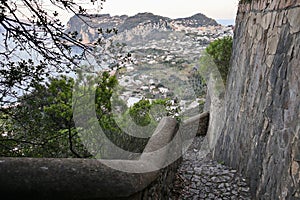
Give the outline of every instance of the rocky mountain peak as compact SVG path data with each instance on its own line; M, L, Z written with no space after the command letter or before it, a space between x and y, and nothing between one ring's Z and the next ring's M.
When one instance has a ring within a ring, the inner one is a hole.
M152 33L151 29L158 31L173 31L174 24L182 26L191 27L209 26L213 26L218 25L216 21L200 13L187 18L172 19L167 17L157 15L147 12L139 13L133 16L122 15L120 16L112 16L108 14L93 14L88 16L86 15L73 16L68 23L68 28L67 32L72 32L76 31L78 33L78 37L87 43L95 41L99 37L98 30L100 28L104 30L113 28L117 29L119 34L126 32L127 36L132 32L133 34L140 33L144 34ZM87 23L83 22L86 21Z
M209 25L213 26L217 26L218 24L214 19L210 18L200 13L199 13L190 17L184 18L179 18L174 20L176 23L184 26L192 27L209 26Z

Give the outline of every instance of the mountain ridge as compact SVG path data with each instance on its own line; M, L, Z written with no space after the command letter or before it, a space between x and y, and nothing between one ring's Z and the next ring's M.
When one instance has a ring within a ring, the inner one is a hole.
M78 38L82 38L83 42L94 42L99 36L99 30L104 31L114 28L120 33L127 32L132 30L136 31L137 30L142 31L143 28L151 28L157 31L174 31L177 26L182 26L192 28L207 26L215 26L220 25L213 19L208 17L201 13L195 14L189 17L173 19L166 17L147 12L143 12L132 16L124 15L118 15L112 16L109 14L102 14L80 15L71 17L67 24L68 27L67 32L78 32ZM109 34L105 37L110 37L114 34Z
M83 14L77 15L79 16L97 18L106 17L110 17L115 18L113 17L122 18L133 18L137 17L146 16L150 17L150 16L154 17L158 17L170 20L171 21L185 20L192 19L200 19L201 21L201 18L209 19L208 22L212 24L208 24L210 25L218 25L217 21L215 19L207 17L207 16L201 13L197 13L192 15L188 17L184 17L172 18L155 14L150 12L141 12L130 16L125 14L121 15L112 15L107 13L105 14L92 14L86 15L88 14ZM71 19L76 16L74 16L69 19Z

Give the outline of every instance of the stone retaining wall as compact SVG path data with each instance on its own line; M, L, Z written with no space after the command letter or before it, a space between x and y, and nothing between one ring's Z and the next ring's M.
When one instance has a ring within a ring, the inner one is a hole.
M239 6L235 30L232 61L232 67L228 79L224 104L224 112L220 113L225 121L217 124L216 130L220 130L220 136L214 149L213 156L218 160L239 170L250 180L251 192L255 199L300 199L300 62L300 0L252 0L252 3Z

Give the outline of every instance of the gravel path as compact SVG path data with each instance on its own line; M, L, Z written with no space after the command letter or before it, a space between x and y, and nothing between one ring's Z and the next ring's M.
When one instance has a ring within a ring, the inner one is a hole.
M246 183L246 180L238 174L236 170L230 168L222 164L212 160L203 147L205 142L203 137L196 137L186 153L183 156L183 160L181 165L178 170L174 184L174 188L172 192L172 196L168 199L176 200L187 199L196 200L201 199L210 200L225 200L229 199L240 200L251 200L249 192L249 188Z

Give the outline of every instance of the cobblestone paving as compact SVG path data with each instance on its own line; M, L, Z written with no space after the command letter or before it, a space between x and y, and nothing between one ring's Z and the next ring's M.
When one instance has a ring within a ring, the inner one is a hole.
M239 200L251 200L249 192L250 190L246 183L246 180L237 173L237 171L215 161L211 160L209 155L201 147L204 142L204 137L198 137L194 139L193 144L189 148L187 152L183 156L183 160L181 165L178 170L174 184L174 188L172 192L172 197L168 198L171 200L186 199L196 200L201 199L210 200L226 200L230 199Z

